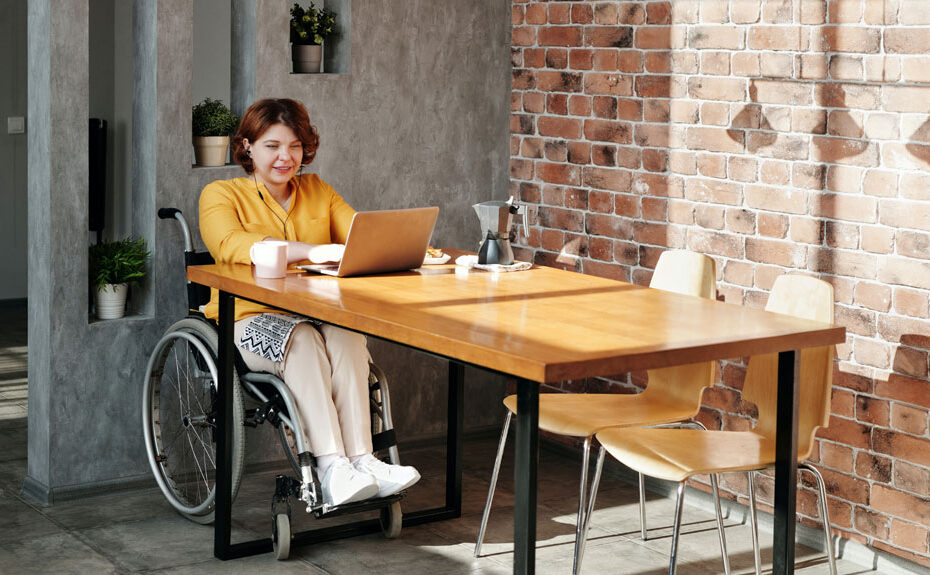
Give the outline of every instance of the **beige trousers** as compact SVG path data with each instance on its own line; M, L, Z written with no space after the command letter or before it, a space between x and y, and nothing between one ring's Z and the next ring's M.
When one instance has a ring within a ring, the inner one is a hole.
M315 326L309 323L301 323L295 327L288 341L283 361L275 362L254 353L238 348L245 363L251 370L271 373L282 379L292 392L303 424L304 437L315 457L337 454L350 457L372 452L368 382L370 358L366 336L330 325ZM246 318L235 323L235 336L237 343L251 318Z

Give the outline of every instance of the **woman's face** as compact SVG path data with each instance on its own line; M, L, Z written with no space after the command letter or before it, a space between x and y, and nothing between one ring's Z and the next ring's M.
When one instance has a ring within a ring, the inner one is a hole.
M272 125L253 142L244 139L243 144L246 149L250 151L256 177L268 186L275 187L287 183L299 170L303 156L303 145L291 128L280 122Z

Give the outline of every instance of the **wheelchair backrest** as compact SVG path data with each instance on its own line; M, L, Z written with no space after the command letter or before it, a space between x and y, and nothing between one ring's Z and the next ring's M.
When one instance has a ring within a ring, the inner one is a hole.
M205 304L210 301L211 291L209 287L191 282L187 282L188 309L193 312L199 311L201 305ZM185 251L185 267L196 265L210 265L216 262L209 252Z

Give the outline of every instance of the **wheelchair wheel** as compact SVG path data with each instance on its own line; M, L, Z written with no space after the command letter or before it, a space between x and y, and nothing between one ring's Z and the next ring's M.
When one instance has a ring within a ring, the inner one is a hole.
M402 513L400 501L395 501L389 506L381 508L380 513L380 524L382 532L385 538L390 539L396 539L400 534L402 526Z
M276 559L280 561L286 560L289 556L291 540L290 518L287 514L281 513L275 515L272 527L272 541L273 551Z
M158 343L148 362L144 386L143 409L144 434L149 462L159 486L172 506L190 520L203 524L213 522L215 507L216 451L215 422L218 372L216 363L217 331L200 319L186 318L171 326ZM229 424L233 427L231 497L235 498L241 478L244 450L243 409L239 382L234 370L232 387L233 417Z

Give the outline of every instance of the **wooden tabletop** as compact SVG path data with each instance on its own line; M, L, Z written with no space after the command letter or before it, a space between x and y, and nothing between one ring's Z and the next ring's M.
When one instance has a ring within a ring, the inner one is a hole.
M545 267L510 273L491 273L449 265L426 266L416 271L351 278L338 278L302 273L279 279L254 278L251 266L228 264L189 267L187 276L191 281L331 323L458 360L538 382L620 374L627 371L842 343L845 339L845 328L699 298L670 293L602 278Z

